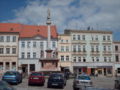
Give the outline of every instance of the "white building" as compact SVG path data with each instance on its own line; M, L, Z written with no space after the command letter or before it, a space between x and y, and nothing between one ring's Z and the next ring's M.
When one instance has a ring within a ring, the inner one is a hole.
M29 72L36 71L41 71L41 64L39 60L41 58L46 57L47 41L47 26L37 26L29 25L31 26L24 25L24 28L26 28L22 30L23 32L22 31L21 36L19 40L19 65L22 69L22 71L28 73L29 75ZM55 26L51 26L51 41L49 46L50 46L53 51L52 54L53 52L53 56L57 48L57 33L56 28Z
M113 69L114 64L113 66L113 64L114 60L112 52L113 53L112 41L113 42L112 32L110 31L99 31L95 30L97 31L91 30L65 30L64 34L66 34L70 35L71 43L71 48L72 52L71 53L71 57L70 59L72 62L73 69L74 73L80 73L84 72L90 74L95 74L95 71L98 72L99 75L112 75L114 67Z

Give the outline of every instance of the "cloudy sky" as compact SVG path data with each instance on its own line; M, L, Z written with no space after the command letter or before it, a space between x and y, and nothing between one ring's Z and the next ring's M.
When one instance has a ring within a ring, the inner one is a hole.
M36 25L46 25L47 9L50 8L51 14L52 24L56 25L59 33L61 33L65 30L63 29L69 29L86 30L88 26L89 26L96 30L109 30L114 32L114 39L116 40L120 40L120 0L0 0L0 20L1 24L3 22L18 23Z

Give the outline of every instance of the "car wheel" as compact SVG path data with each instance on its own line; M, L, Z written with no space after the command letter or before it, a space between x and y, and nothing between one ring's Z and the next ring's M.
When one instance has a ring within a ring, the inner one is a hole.
M47 85L47 88L51 88L51 86L49 85Z
M42 83L41 86L44 86L44 83Z
M73 90L79 90L79 88L75 88L74 86Z
M61 87L62 90L64 87L64 83Z

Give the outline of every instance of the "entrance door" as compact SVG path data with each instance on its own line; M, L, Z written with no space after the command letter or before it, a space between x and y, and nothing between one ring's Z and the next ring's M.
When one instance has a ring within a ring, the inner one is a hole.
M91 75L94 76L95 74L95 68L91 68Z
M104 68L104 76L106 76L106 68Z
M30 64L30 72L33 71L35 71L35 64Z
M28 65L27 64L23 64L22 67L22 71L23 73L27 73L27 69Z

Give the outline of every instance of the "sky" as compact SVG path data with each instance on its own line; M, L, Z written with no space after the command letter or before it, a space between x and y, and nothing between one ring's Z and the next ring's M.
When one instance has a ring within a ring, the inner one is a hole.
M45 25L46 23L47 12L48 8L50 9L51 13L51 18L52 24L57 26L57 29L59 33L63 33L65 29L85 30L89 27L89 26L95 30L100 30L113 31L114 40L119 41L120 41L120 0L0 0L0 23L17 23L35 25Z

